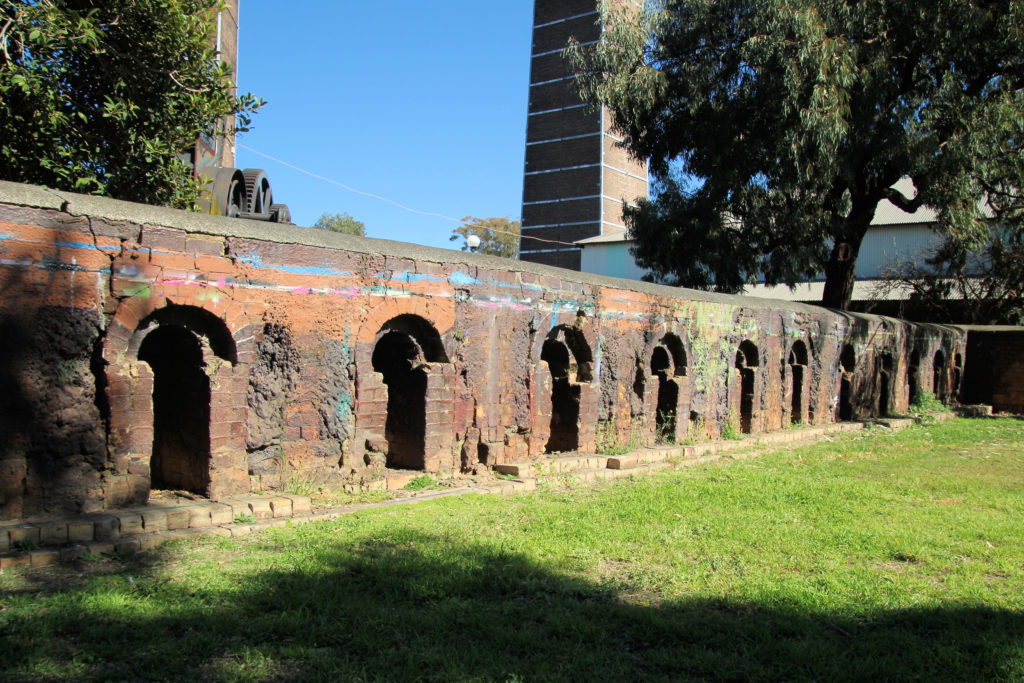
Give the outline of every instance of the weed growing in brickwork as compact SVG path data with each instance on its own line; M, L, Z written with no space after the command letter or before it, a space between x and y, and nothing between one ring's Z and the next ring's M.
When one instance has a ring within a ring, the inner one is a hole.
M735 415L730 414L722 428L722 438L728 440L740 440L744 438L744 436L739 426L739 422Z
M705 421L704 416L699 415L689 421L690 423L686 438L679 442L682 445L692 445L702 440L705 430Z
M414 491L430 489L436 487L437 481L432 477L428 475L422 475L413 479L402 488L405 490Z
M286 476L284 488L286 492L296 495L311 497L318 493L321 487L322 483L319 476L315 474L302 474L291 472Z
M10 547L12 551L21 552L32 551L38 549L38 546L36 542L30 539L22 539L11 542Z
M925 390L920 390L913 398L909 407L911 413L916 414L936 412L950 412L950 408L939 400L932 392Z
M676 442L674 431L674 424L675 418L674 414L666 411L659 411L656 423L658 425L656 437L656 443L670 445Z
M239 513L234 516L234 523L241 524L250 524L255 522L255 515L251 512L246 513Z
M596 452L601 455L607 455L611 456L629 453L640 448L639 439L635 433L630 435L629 440L618 444L618 436L615 420L599 421L596 432Z

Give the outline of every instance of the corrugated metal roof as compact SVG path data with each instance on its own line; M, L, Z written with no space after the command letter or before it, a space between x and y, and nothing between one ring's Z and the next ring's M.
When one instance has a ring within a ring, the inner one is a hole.
M872 228L891 225L926 224L935 222L939 219L937 212L929 207L923 207L912 213L905 212L897 207L888 200L882 200L877 206L872 222ZM611 243L632 241L626 231L622 231L579 240L575 243L582 245ZM905 176L892 187L910 199L916 196L916 189L911 178Z
M905 212L897 207L888 200L882 200L877 206L872 222L872 226L885 225L895 225L919 223L929 223L936 222L938 218L937 212L929 207L923 207L912 213ZM909 199L913 199L918 194L911 178L905 176L891 187Z

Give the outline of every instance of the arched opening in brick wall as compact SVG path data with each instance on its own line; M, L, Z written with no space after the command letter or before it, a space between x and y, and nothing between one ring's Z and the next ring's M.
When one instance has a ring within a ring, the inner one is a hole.
M392 319L383 325L373 349L371 362L373 371L381 376L387 395L384 437L387 443L385 466L391 468L422 470L426 468L427 442L428 383L432 363L447 363L448 359L439 335L429 322L413 314L403 314Z
M583 384L593 380L593 363L590 348L582 332L574 326L561 325L551 330L541 349L541 360L546 363L551 376L551 410L549 438L545 446L545 452L552 453L578 450L580 443L580 412Z
M962 379L963 365L963 358L961 353L955 353L954 358L953 380L950 393L950 398L954 400L959 400L959 393Z
M840 388L837 417L839 421L849 421L854 418L853 399L852 395L854 374L856 366L856 358L855 351L852 345L846 343L842 348L840 355Z
M892 353L885 352L880 355L877 414L881 416L888 416L891 410L892 376L894 364Z
M753 429L753 421L755 400L756 370L759 364L759 353L757 347L753 342L746 340L740 344L735 361L735 367L740 378L739 386L740 390L739 403L739 425L741 433L751 433Z
M147 336L140 346L138 358L150 365L153 372L153 443L150 463L151 487L157 489L185 490L206 495L209 485L210 435L209 431L211 394L209 378L204 371L203 351L197 337L187 330L179 327L161 327Z
M947 397L946 376L947 376L946 367L946 357L944 351L940 349L935 352L933 359L933 391L937 399L945 401Z
M686 376L687 363L685 349L679 337L671 333L667 333L653 350L650 363L651 375L657 378L657 390L655 416L656 439L661 442L674 442L677 436L680 393L685 387L681 387L681 378ZM688 415L684 415L682 419L687 420Z
M908 393L910 402L913 403L918 399L920 392L920 352L916 347L910 355L908 373L907 379L908 383Z
M793 344L788 357L788 364L790 368L791 398L791 411L790 420L792 424L798 424L803 420L805 375L808 364L808 354L806 346L802 340L797 340Z
M547 453L577 450L579 444L578 428L580 400L580 387L570 382L570 352L566 344L556 340L546 340L542 348L541 360L547 362L552 380L550 434L545 449Z
M388 444L386 467L411 469L423 469L425 452L426 402L427 375L422 365L420 350L410 336L397 332L389 332L378 341L374 348L372 363L374 371L380 373L387 388L387 414L385 428L385 438Z
M675 432L676 418L676 408L678 400L678 387L672 379L673 373L672 364L667 351L664 346L659 345L654 348L650 362L651 372L658 379L655 421L656 437L659 442L670 441Z
M139 325L139 329L145 331L137 348L137 358L148 365L152 372L152 447L149 461L151 489L183 490L211 496L211 409L212 403L211 376L216 373L221 361L233 364L238 361L234 341L223 322L211 313L192 306L168 306L154 313Z

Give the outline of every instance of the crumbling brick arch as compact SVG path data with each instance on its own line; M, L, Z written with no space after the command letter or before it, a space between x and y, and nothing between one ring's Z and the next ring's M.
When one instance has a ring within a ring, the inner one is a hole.
M958 352L954 354L954 364L952 378L952 384L950 392L950 400L954 402L959 402L960 389L962 381L963 369L963 357L962 353Z
M232 331L228 322L201 306L169 302L165 297L149 301L127 300L120 305L108 330L104 352L110 420L109 442L114 459L113 473L106 481L109 506L144 503L153 487L186 490L216 499L249 491L245 444L246 434L248 368L253 352L248 324Z
M532 409L534 430L529 447L532 454L572 451L592 451L596 446L595 439L599 400L594 353L595 344L595 330L588 324L584 311L578 311L572 323L554 325L546 335L538 335L533 351L536 362L532 370L533 404Z
M790 346L787 356L785 366L787 370L787 384L785 392L789 398L790 424L808 423L811 419L809 394L810 376L810 357L807 345L803 340L797 339Z
M688 372L688 355L686 346L681 338L672 331L664 334L651 350L649 358L650 381L646 383L653 389L648 400L651 405L647 413L653 415L652 426L654 440L676 442L684 438L688 430L690 419L690 392Z
M573 359L568 346L565 342L557 339L547 339L542 346L541 361L546 363L551 377L551 411L549 437L544 450L549 453L555 452L574 451L579 448L580 387L577 363Z
M880 416L888 416L893 409L893 385L894 359L891 351L884 351L879 355L878 382L877 413Z
M735 357L734 374L734 392L733 405L735 413L738 417L739 426L741 433L751 433L755 430L757 423L757 385L758 369L760 365L760 356L758 346L751 340L745 340L740 343Z
M932 362L933 376L932 380L933 392L936 398L944 402L948 400L948 378L949 372L946 366L946 353L940 348L934 353Z
M908 399L910 403L914 403L919 397L921 390L921 370L920 366L921 360L921 352L919 348L915 346L910 354L907 375Z
M849 421L855 419L855 413L853 405L853 398L854 384L857 361L854 346L847 342L841 349L839 360L839 380L840 386L838 400L836 408L836 421Z
M356 414L357 455L361 455L365 465L375 469L388 468L419 470L433 472L450 470L457 465L453 461L454 424L453 419L455 374L444 339L432 321L417 313L403 312L383 321L372 338L359 344L356 351Z

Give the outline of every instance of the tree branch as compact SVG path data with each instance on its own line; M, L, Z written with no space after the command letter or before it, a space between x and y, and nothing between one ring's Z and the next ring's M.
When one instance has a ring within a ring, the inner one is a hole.
M898 208L908 213L914 213L923 206L923 201L920 196L920 191L914 199L908 199L900 192L889 186L882 191L883 198L888 200Z

